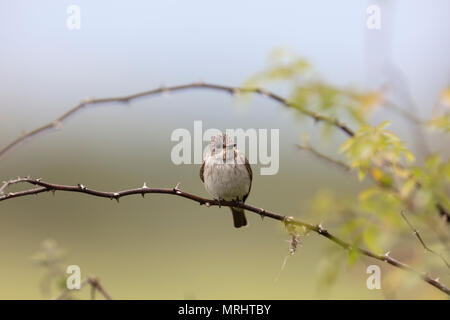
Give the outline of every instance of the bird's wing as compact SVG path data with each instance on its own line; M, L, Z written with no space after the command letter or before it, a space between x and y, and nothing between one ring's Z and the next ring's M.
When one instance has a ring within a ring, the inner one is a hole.
M252 181L253 176L251 167L247 158L245 156L245 166L250 178L250 184L248 192L243 198L244 203L245 202L249 194L251 189Z
M205 162L203 159L202 164L202 165L200 169L200 178L203 183L204 183L204 175L203 177L204 171Z

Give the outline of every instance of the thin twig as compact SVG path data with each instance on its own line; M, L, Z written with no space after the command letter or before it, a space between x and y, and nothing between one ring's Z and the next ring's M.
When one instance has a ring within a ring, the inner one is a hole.
M349 136L353 136L354 132L348 127L337 119L328 117L314 112L305 108L274 93L262 88L237 87L198 82L183 85L168 87L163 87L126 96L115 97L96 99L89 99L82 101L74 107L53 121L40 127L28 132L17 138L0 150L0 158L15 146L39 133L55 128L59 128L65 120L78 111L89 105L109 103L128 103L136 99L153 95L197 88L210 89L227 92L231 94L244 93L252 93L262 95L278 102L287 107L293 107L318 122L322 121L337 127Z
M168 87L163 87L126 96L96 99L88 99L83 101L59 117L55 120L24 134L13 141L0 150L0 158L13 148L28 139L33 137L42 132L55 128L59 128L65 120L78 111L89 105L109 103L128 103L139 98L147 97L153 95L162 94L196 88L209 89L227 92L231 94L248 93L258 94L269 98L282 104L287 107L292 107L312 118L317 122L321 121L332 125L344 132L348 136L352 137L356 134L349 127L335 118L328 117L311 111L296 103L267 90L262 88L238 87L199 82L183 85ZM439 214L443 217L446 222L450 223L450 214L441 204L436 204Z
M302 150L306 150L310 152L315 156L321 159L338 166L339 167L348 172L350 172L352 168L347 164L324 154L318 151L313 147L307 144L308 145L297 145L298 148ZM445 209L438 203L436 203L436 207L439 213L446 222L450 222L450 217ZM434 230L438 238L444 245L449 246L445 238L435 230ZM377 179L375 179L373 175L369 175L369 176L375 184L379 185L382 188L386 188L386 185L384 185ZM439 256L449 268L448 262L440 255ZM393 190L394 192L398 192L397 188L390 186L389 188ZM420 185L417 186L420 187Z
M287 225L302 227L314 232L321 236L330 240L346 250L355 251L366 256L389 264L395 267L412 273L417 275L424 281L450 296L450 289L439 280L433 278L427 274L416 270L410 266L389 256L389 252L383 255L377 254L363 248L353 246L330 233L320 225L314 225L286 216L247 204L241 202L227 201L221 200L220 205L224 207L233 207L240 208L258 214L258 215L280 221ZM140 188L125 190L117 192L108 192L95 190L87 187L81 184L75 186L54 184L45 182L39 179L23 178L20 182L31 184L38 187L33 189L12 193L8 193L0 197L0 201L50 191L57 191L76 192L94 196L118 200L122 197L133 195L142 195L147 193L158 194L164 194L177 196L192 200L208 207L213 206L220 206L217 200L203 198L183 191L178 188L150 188L145 186ZM100 292L104 293L97 287Z
M401 108L391 101L385 101L384 106L389 109L399 114L411 122L416 125L424 126L427 122L404 109L402 108Z
M407 218L403 211L403 210L399 213L401 213L401 215L413 232L413 233L417 238L424 248L425 250L439 257L450 270L450 265L444 257L440 254L429 248L424 241L417 229L414 228L414 227Z
M81 282L80 287L78 291L80 290L87 285L90 285L91 289L91 299L95 301L95 292L98 291L103 295L105 299L110 300L112 300L111 296L109 295L100 283L98 278L90 276L89 276ZM65 298L72 290L74 289L70 290L66 288L57 296L52 299L53 300L60 300Z
M96 288L95 286L91 286L91 300L95 300L96 299L95 295L96 297Z
M95 291L99 291L104 297L104 298L108 300L112 300L111 296L109 295L100 283L98 278L94 277L88 277L88 279L87 279L93 291L91 293L91 298L95 299Z
M320 152L311 146L309 145L296 145L298 149L305 150L306 150L310 152L315 156L320 159L322 159L333 164L346 171L350 171L351 167L347 164L343 162L336 159L330 157Z
M320 152L310 145L308 143L304 145L296 145L298 149L305 150L309 151L315 156L320 159L324 160L335 165L348 172L349 172L353 169L349 165L343 162L333 158ZM439 214L445 222L450 224L450 213L444 208L442 204L436 202L435 206ZM387 188L382 183L371 174L368 176L378 185L383 188ZM394 166L391 162L387 162L386 165L388 168L392 168ZM401 164L396 164L396 168L406 170ZM420 188L421 187L420 183L417 183L417 187ZM409 174L408 178L412 178L412 174ZM397 191L392 185L390 188Z
M12 179L8 181L3 181L3 182L0 188L0 195L4 194L4 190L11 185L16 184L22 182L24 182L26 179L18 177L17 179Z

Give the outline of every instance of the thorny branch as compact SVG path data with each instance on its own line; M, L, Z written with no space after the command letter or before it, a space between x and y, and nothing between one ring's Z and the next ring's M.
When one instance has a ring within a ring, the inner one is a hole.
M318 122L325 122L339 129L351 138L355 135L354 131L345 124L334 118L328 117L307 109L300 105L263 88L257 87L245 87L229 86L200 82L196 82L188 84L168 87L162 86L159 88L124 96L95 99L87 99L82 101L74 107L53 121L40 127L28 132L17 138L0 150L0 158L13 148L28 139L33 137L42 132L52 129L60 127L65 120L78 111L90 105L109 103L129 103L134 100L141 98L159 94L163 94L190 89L209 89L219 91L227 92L234 95L242 93L251 93L264 96L278 102L284 106L294 108ZM445 207L438 203L436 206L440 215L450 224L450 214Z
M96 291L100 292L106 300L112 300L111 296L109 295L100 283L98 278L94 277L88 277L82 281L80 285L80 290L87 285L90 285L91 289L91 299L95 301L95 295ZM70 291L69 289L65 289L57 296L52 299L55 300L60 300L65 298Z
M320 152L313 147L308 144L304 145L297 145L298 149L302 150L306 150L312 153L316 157L320 159L335 165L341 168L346 172L350 172L352 168L347 164ZM403 218L411 229L412 229L414 234L425 249L427 251L434 254L440 258L450 270L450 265L444 257L440 254L432 250L426 245L418 231L414 228L407 218L404 212L400 212ZM387 187L383 185L376 179L371 175L369 175L375 183L384 188ZM393 191L398 192L395 187L391 187Z
M344 124L337 119L328 117L314 112L305 108L274 93L262 88L237 87L213 84L209 83L197 82L189 84L169 87L163 87L126 96L95 99L89 99L82 101L77 105L53 121L40 127L28 132L17 138L0 150L0 158L14 147L26 140L37 135L37 134L51 129L60 127L64 121L76 112L89 105L109 103L128 103L139 98L160 94L166 94L171 92L180 91L188 89L201 88L227 92L231 94L248 93L260 94L278 102L287 107L293 107L312 118L318 122L322 121L330 124L338 128L349 136L353 136L354 132Z
M349 164L333 158L327 155L320 152L310 145L309 144L299 145L299 144L295 146L301 150L305 150L310 152L316 157L320 159L330 163L342 169L347 172L351 172L352 168ZM450 213L440 203L436 203L435 206L439 214L443 219L446 223L450 223ZM369 175L375 183L384 188L387 186L382 185L379 180L375 179L372 175ZM386 163L387 167L392 167L392 163ZM397 169L401 168L403 167L396 163ZM420 188L420 184L417 184L417 187Z
M28 183L37 187L28 190L11 193L7 193L0 197L0 201L51 191L52 192L59 191L76 192L98 197L113 199L117 201L121 198L126 196L135 195L156 194L164 194L182 197L199 203L208 207L213 206L218 206L219 202L215 200L203 198L180 190L178 183L176 187L170 188L150 188L144 183L143 187L115 192L108 192L95 190L87 187L81 184L75 186L54 184L45 182L40 179L22 178L18 178L9 182L5 182L1 189L5 190L10 184L23 183ZM335 236L323 228L322 224L316 225L310 224L299 220L247 204L241 202L227 201L221 200L220 205L226 207L234 207L241 208L259 215L263 218L265 217L283 222L287 226L292 226L301 227L314 232L323 237L327 238L341 247L349 251L355 251L366 256L389 264L395 267L409 272L418 276L424 281L450 296L450 289L444 284L440 282L439 278L436 279L423 272L418 271L406 264L391 257L388 252L383 255L376 254L366 249L354 246Z
M414 227L408 219L403 211L400 211L401 215L410 228L413 232L413 233L417 238L424 248L425 250L435 255L441 259L447 267L448 268L450 269L450 265L444 257L440 254L429 248L424 241L418 230L414 228Z

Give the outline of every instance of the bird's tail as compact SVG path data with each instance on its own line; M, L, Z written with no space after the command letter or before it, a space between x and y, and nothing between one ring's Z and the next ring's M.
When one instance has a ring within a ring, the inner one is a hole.
M247 221L246 217L244 213L244 209L231 207L231 209L233 217L233 220L235 228L239 228L247 225Z

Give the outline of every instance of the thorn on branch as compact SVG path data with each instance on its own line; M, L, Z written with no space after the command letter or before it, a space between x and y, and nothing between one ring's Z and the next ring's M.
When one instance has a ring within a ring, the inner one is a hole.
M269 92L265 89L263 88L258 88L257 91L262 95L266 97L270 96Z
M327 230L323 228L323 227L322 223L321 223L317 225L317 231L319 234L323 234L327 232Z
M145 190L148 189L148 185L147 187L146 182L144 182L143 186L140 188ZM143 191L141 194L142 198L145 198L145 194Z
M163 97L168 97L170 94L170 89L163 85L161 85L160 90L161 92Z
M283 221L283 222L285 225L290 224L290 223L293 219L293 217L291 216L284 216Z
M259 213L262 221L263 219L264 221L265 214L266 216L266 211L262 208L260 208L260 212Z
M80 101L80 105L83 106L87 105L91 103L92 103L93 100L96 100L92 97L88 97L86 98L85 98Z
M292 236L293 234L303 236L307 234L299 234L299 227L313 231L319 234L338 245L344 249L354 250L364 255L380 261L383 261L397 268L414 273L422 278L426 282L443 292L450 295L450 288L439 282L439 279L433 278L427 274L419 271L410 266L405 263L398 261L390 257L388 252L382 256L365 249L355 246L333 235L323 228L322 224L314 225L297 220L290 216L285 216L278 214L265 212L263 209L249 205L245 205L245 209L255 213L284 223L285 226L290 235L292 251L299 246L298 239ZM14 183L26 183L40 186L40 188L34 188L15 193L8 193L8 195L0 197L0 201L11 198L33 195L37 195L45 191L59 190L70 192L82 192L87 195L97 197L108 197L119 202L120 197L145 192L141 189L136 189L126 190L119 192L105 192L92 189L87 189L84 185L80 184L73 186L60 185L44 182L39 182L41 179L22 179L18 181L14 180L6 181L7 185ZM179 191L184 197L191 200L207 206L214 205L220 205L220 199L209 200L187 192L183 192ZM178 194L173 191L179 189L179 182L173 190L169 188L165 189L149 189L147 193L157 193L173 195ZM227 206L233 206L232 202L226 201ZM97 289L102 292L100 287ZM88 190L83 192L79 190Z
M52 125L52 127L56 129L60 129L62 126L62 122L60 120L57 120L53 121L51 125Z
M177 194L181 194L181 191L179 187L180 187L180 183L179 181L173 189L173 191Z
M313 117L314 121L314 125L317 125L319 123L320 119L316 116Z

